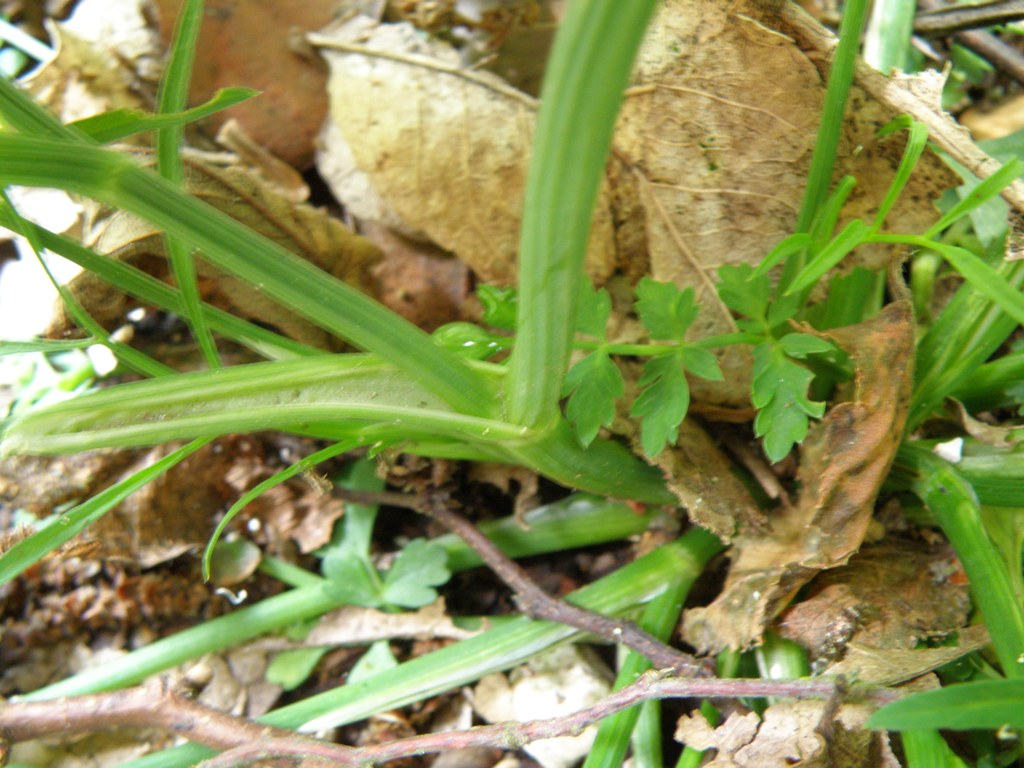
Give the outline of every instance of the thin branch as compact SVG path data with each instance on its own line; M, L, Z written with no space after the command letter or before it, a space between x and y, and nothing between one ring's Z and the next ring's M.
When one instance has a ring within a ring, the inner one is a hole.
M649 659L655 668L672 670L679 676L707 676L710 670L707 663L688 654L683 653L660 641L631 621L613 618L581 608L566 601L550 596L539 587L519 565L506 555L469 521L449 508L441 494L433 494L421 504L420 511L438 521L465 541L483 560L516 594L516 601L521 610L532 618L549 620L571 626L596 635L613 643L620 643Z
M367 492L336 488L335 494L346 501L367 504L383 504L415 510L434 519L456 534L514 591L519 608L531 618L547 620L571 626L598 636L614 644L622 644L649 659L655 668L672 670L679 676L709 676L711 663L680 651L658 640L633 622L609 617L590 611L549 595L540 588L518 564L506 555L472 523L448 507L448 499L444 494L414 495L384 492Z
M632 684L613 693L594 705L566 716L520 723L509 722L471 728L467 730L421 735L388 743L341 751L334 745L319 743L314 751L299 741L274 739L255 744L246 744L203 763L203 768L228 768L281 757L312 758L346 766L380 764L410 756L431 754L471 748L493 748L503 750L516 750L537 740L576 735L588 727L613 714L648 700L670 698L728 698L780 696L838 701L837 692L844 689L833 680L792 680L788 681L687 679L666 676L665 672L648 672ZM868 698L879 705L900 697L896 692L881 689L871 693Z
M0 703L0 736L11 744L54 735L69 736L120 728L154 728L178 734L192 741L218 750L231 749L241 744L280 738L305 741L312 741L293 732L233 716L205 706L171 690L160 680L146 685L117 691L38 702Z
M118 691L40 702L0 703L0 745L55 735L67 736L121 728L153 728L175 733L206 746L226 752L203 763L204 768L226 768L274 758L311 758L346 768L383 763L404 757L472 748L518 749L533 741L575 734L609 716L647 700L671 698L716 698L777 697L825 699L837 705L848 693L841 679L776 680L679 678L664 671L652 671L595 704L570 715L520 723L501 723L458 731L422 735L360 748L334 744L217 711L173 692L160 683ZM899 692L881 688L859 692L859 700L881 705L901 697Z

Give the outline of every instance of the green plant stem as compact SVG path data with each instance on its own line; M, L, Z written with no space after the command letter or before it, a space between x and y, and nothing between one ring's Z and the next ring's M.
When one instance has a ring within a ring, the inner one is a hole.
M969 579L972 596L989 630L997 656L1007 678L1024 678L1024 609L1016 599L1005 563L992 543L984 527L978 502L970 485L952 465L924 449L905 444L899 451L898 461L911 467L916 475L913 486L915 492L934 514L942 530L953 546ZM1020 568L1019 562L1011 567Z
M558 421L562 381L567 367L575 326L575 310L592 216L614 126L637 50L656 5L656 0L592 0L571 4L556 38L545 77L525 197L520 244L519 279L518 342L511 359L507 417L514 422L546 430Z

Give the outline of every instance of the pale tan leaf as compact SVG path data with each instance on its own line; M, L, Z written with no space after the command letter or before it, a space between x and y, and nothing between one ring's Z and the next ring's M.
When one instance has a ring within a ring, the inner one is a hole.
M347 606L324 615L307 637L305 643L310 646L323 645L359 645L372 643L378 640L402 638L427 640L441 638L459 640L471 637L477 633L457 627L447 613L444 600L440 599L414 612L388 613L375 609Z
M339 199L358 216L378 220L433 241L457 255L486 281L507 283L514 280L524 186L535 122L535 102L494 75L462 67L456 50L441 42L426 39L407 23L378 26L361 16L311 38L330 64L331 123L325 131L326 152L321 152L317 165ZM608 204L603 197L596 213L587 264L591 276L601 282L608 277L614 265L614 238Z

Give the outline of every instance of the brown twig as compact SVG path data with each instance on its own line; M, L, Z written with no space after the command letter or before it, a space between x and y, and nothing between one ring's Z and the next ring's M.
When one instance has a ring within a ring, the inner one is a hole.
M937 3L921 3L924 12L918 14L914 21L914 30L916 34L935 36L948 34L962 30L986 27L1012 22L1024 18L1024 0L997 0L999 1L964 5L943 6Z
M178 734L192 741L218 750L231 749L241 744L283 738L305 741L313 741L287 730L260 724L206 707L167 688L162 682L157 681L146 685L118 691L38 702L0 703L0 733L10 744L57 734L69 736L118 728L154 728Z
M507 585L514 590L519 608L530 617L566 624L598 636L613 643L620 643L649 659L655 668L673 670L677 675L686 676L708 675L709 669L707 664L662 642L632 622L608 617L579 607L567 601L552 597L542 590L517 563L507 556L469 521L449 508L441 496L436 494L427 498L420 508L423 513L436 520L463 539L503 581Z
M154 728L184 736L190 740L224 752L202 764L207 768L223 768L276 758L310 758L345 767L382 763L408 756L430 754L475 747L514 750L536 740L573 735L615 713L648 700L671 698L706 698L775 697L827 699L837 705L847 692L841 681L826 679L796 680L709 679L673 677L664 671L652 671L589 707L566 716L520 723L502 723L459 731L428 734L360 748L334 744L217 711L171 691L160 683L125 690L40 702L0 703L0 743L14 743L58 734L66 736L119 728ZM881 688L863 693L859 698L880 706L899 697L901 693Z
M679 651L660 641L633 622L609 617L590 611L549 595L540 588L519 565L506 555L469 521L449 508L446 497L439 493L421 496L396 493L371 493L338 488L336 492L341 498L358 503L384 504L415 510L432 518L462 538L515 594L518 607L531 618L548 620L577 628L616 644L620 643L649 659L655 668L672 670L680 676L706 676L710 671L709 664Z
M630 685L616 691L592 706L566 716L520 723L501 723L458 731L421 735L383 744L351 749L318 741L312 750L308 741L275 738L258 743L244 744L204 763L202 768L227 768L280 757L311 758L344 766L379 764L414 755L432 754L470 748L490 748L514 750L534 741L576 734L607 717L644 701L669 698L729 698L779 696L795 698L815 698L837 701L837 691L844 690L833 680L794 680L790 681L689 679L668 676L663 672L649 672ZM898 698L899 694L881 688L868 697L873 703L882 704Z

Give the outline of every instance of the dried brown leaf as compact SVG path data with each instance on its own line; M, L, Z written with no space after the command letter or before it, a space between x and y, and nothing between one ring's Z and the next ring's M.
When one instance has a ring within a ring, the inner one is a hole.
M981 649L991 642L987 629L982 625L975 625L961 630L958 645L918 649L884 649L862 643L853 642L849 643L846 656L840 661L827 668L822 674L833 676L841 676L861 682L888 686L911 680L934 670L967 654Z
M708 432L693 419L687 419L680 426L678 441L662 452L655 460L656 465L664 471L668 486L693 522L712 531L727 543L737 531L748 532L761 530L764 524L764 517L749 491L736 474L731 462Z
M812 429L803 447L799 472L803 482L798 503L771 518L769 535L739 536L734 542L732 567L722 594L711 606L688 612L684 635L690 643L703 650L747 647L759 641L766 625L789 600L794 591L811 579L817 572L843 564L861 545L872 515L875 498L891 464L902 435L913 375L914 326L911 308L905 301L888 305L876 318L857 325L827 332L849 355L856 374L849 399L833 406L819 425Z
M330 64L331 120L323 139L325 146L317 165L337 196L356 216L384 222L410 236L426 237L460 257L485 281L506 283L514 280L524 186L535 122L535 102L494 75L462 67L457 51L442 42L426 39L407 23L377 26L361 16L312 38ZM614 237L606 198L602 198L596 213L587 264L591 276L602 282L614 267Z
M891 539L878 544L868 546L851 558L848 564L820 575L811 586L812 591L807 599L789 608L781 618L779 630L782 635L805 646L816 660L827 662L840 656L849 640L881 649L913 649L920 640L944 636L961 628L967 621L970 605L967 585L947 578L946 574L956 570L955 556L945 545L933 547L914 541Z
M322 210L292 201L287 194L231 159L189 152L186 156L186 187L189 192L340 279L370 293L372 285L369 269L378 255L376 248ZM285 309L244 280L215 271L200 260L198 264L205 299L232 310L236 314L274 326L296 339L322 348L339 344L326 332ZM100 252L144 269L162 278L169 273L161 233L148 223L123 211L96 210L85 244ZM70 288L91 314L108 328L122 321L129 299L93 274L87 272L71 281ZM60 337L73 327L61 307L47 334Z
M952 399L947 402L947 409L959 423L966 433L980 442L1002 448L1011 448L1019 444L1024 438L1024 426L1019 425L1009 426L994 426L973 417L967 410L961 402Z
M194 104L207 100L220 87L243 86L260 90L259 96L207 120L213 134L228 116L237 119L254 140L276 156L299 168L310 167L314 154L314 140L327 111L324 67L313 52L301 44L302 34L319 28L346 12L354 4L349 0L307 0L297 3L286 0L262 0L256 3L239 3L235 0L207 0L190 90L190 101ZM157 0L159 28L165 43L169 43L182 0Z
M383 639L446 639L463 640L477 633L457 627L448 614L443 598L414 612L386 613L375 609L347 606L324 615L304 641L309 645L364 645Z
M868 707L847 705L841 707L833 720L828 703L819 701L795 701L775 704L768 707L761 719L755 713L733 714L720 726L713 729L700 712L679 719L675 739L698 750L717 750L714 756L705 768L778 768L795 765L820 768L898 768L899 764L890 750L884 733L874 733L861 727L870 711Z

